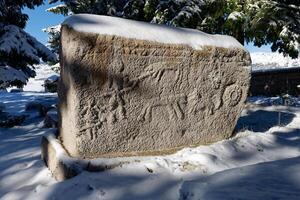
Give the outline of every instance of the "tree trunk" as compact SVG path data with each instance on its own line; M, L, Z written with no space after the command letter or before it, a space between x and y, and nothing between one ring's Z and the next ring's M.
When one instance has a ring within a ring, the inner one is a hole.
M243 46L244 44L244 39L245 35L244 30L242 26L240 26L236 31L235 37Z

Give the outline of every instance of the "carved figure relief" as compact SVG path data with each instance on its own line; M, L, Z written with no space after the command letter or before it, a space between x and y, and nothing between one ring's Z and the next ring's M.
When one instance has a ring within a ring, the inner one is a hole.
M82 105L83 109L81 111L80 116L86 119L91 119L85 123L88 124L80 129L80 135L88 133L92 139L97 137L97 131L101 130L101 129L106 122L108 126L111 126L117 122L122 120L126 118L125 100L124 102L123 95L136 87L139 81L130 81L128 77L117 78L109 77L108 80L108 91L102 94L97 98L99 102L102 102L102 104L96 103L96 99L91 100L87 100L87 105Z
M165 62L161 63L155 63L151 64L145 68L145 69L141 74L138 79L139 81L143 81L147 82L147 86L149 83L157 85L163 80L162 84L161 82L162 87L166 88L167 87L171 87L175 86L177 82L181 79L182 75L182 71L181 71L175 66L179 64L177 63L172 63Z
M203 111L205 108L206 107L204 102L202 98L201 92L196 89L197 90L195 90L191 93L188 95L188 113L196 115L194 114L196 114Z
M176 120L183 119L185 114L184 113L184 109L187 103L187 96L183 94L184 95L177 95L170 97L161 98L161 99L156 98L149 100L150 102L144 107L142 111L138 117L139 120L145 122L145 121L150 122L152 121L153 117L152 113L154 108L159 107L164 111L167 111L169 118L169 120Z
M123 95L127 92L134 89L137 86L138 82L137 80L130 81L128 77L116 78L110 77L108 78L109 82L109 91L103 94L102 97L104 98L108 98L108 104L103 108L107 111L106 112L107 117L106 118L109 124L113 124L117 121L124 120L122 119L126 118L125 102L123 98Z
M219 89L221 85L222 80L222 76L223 72L221 70L219 66L215 67L217 68L210 69L212 70L210 71L208 76L210 81L211 81L212 87L215 89Z

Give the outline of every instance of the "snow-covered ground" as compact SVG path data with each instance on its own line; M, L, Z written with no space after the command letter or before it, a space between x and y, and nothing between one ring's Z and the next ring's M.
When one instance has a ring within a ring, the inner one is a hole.
M104 172L85 172L73 178L63 182L56 182L51 176L40 157L40 137L56 130L43 128L43 118L39 117L34 111L25 111L25 104L29 101L45 101L55 103L57 98L56 94L37 92L42 91L39 86L45 78L52 75L51 71L46 72L38 73L39 78L30 81L25 92L17 93L0 93L0 98L5 107L5 111L16 114L22 113L29 115L23 125L12 128L0 128L0 199L118 199L232 199L299 199L300 191L300 98L293 98L293 106L280 106L280 98L253 97L249 101L248 110L244 110L236 129L237 134L233 138L215 143L210 145L184 149L172 155L147 157L140 162L129 164Z
M294 59L293 59L289 57L284 57L283 54L277 53L276 53L256 52L255 53L251 53L252 65L252 70L259 70L274 69L283 68L300 67L300 58Z

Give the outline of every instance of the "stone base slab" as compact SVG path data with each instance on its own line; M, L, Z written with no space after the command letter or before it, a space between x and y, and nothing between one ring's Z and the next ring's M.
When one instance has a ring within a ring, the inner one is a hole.
M79 162L79 164L76 159L71 159L65 151L59 141L60 140L57 140L53 134L50 134L50 135L42 137L41 145L42 153L41 151L42 158L47 166L51 172L53 177L58 181L62 181L73 177L77 175L82 171L85 166L84 163Z
M101 172L119 167L126 165L135 163L136 164L144 162L146 163L151 162L157 162L157 160L161 160L170 158L174 155L174 151L165 152L163 156L160 152L159 156L154 156L152 153L151 156L147 155L130 155L126 157L122 157L106 158L105 157L93 159L83 159L71 157L67 152L55 134L51 132L51 134L42 137L41 145L42 153L42 158L47 166L51 172L53 177L58 181L63 181L71 178L76 176L84 171L95 172ZM185 159L182 165L185 168L188 162Z
M58 181L63 181L67 179L71 178L79 174L83 171L98 172L107 170L122 166L122 165L131 163L136 162L142 162L143 158L132 157L112 158L104 158L90 159L92 160L86 159L80 159L74 158L69 156L60 142L56 137L55 134L51 134L42 137L41 145L42 153L42 158L47 166L51 172L53 177Z

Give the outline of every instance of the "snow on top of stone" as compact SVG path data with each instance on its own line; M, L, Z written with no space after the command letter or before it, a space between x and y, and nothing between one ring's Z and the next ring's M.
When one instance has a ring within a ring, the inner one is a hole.
M213 35L202 32L197 30L184 28L176 28L164 25L153 24L144 22L137 21L114 17L106 16L95 15L85 14L79 14L68 17L62 24L67 25L77 31L84 32L102 34L118 36L133 39L148 40L161 43L172 44L180 44L187 45L193 48L198 50L205 46L212 46L228 48L237 48L244 49L244 47L234 38L230 36L220 35Z

